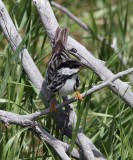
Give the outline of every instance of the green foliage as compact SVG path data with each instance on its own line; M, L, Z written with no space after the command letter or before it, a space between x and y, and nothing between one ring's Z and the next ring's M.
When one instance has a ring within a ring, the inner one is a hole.
M129 0L126 1L122 0L84 0L65 1L61 0L58 2L68 8L71 12L88 25L92 32L87 32L69 18L63 13L54 8L54 11L61 27L69 27L70 35L80 42L98 58L106 62L106 66L114 73L124 70L131 67L133 63L133 56L132 41L133 37L132 24L132 15L133 1ZM22 0L17 1L13 0L4 2L15 24L23 39L23 42L15 53L12 51L2 32L0 32L0 39L1 43L0 48L0 109L9 111L20 114L25 114L37 111L45 107L34 91L35 90L29 81L20 63L18 63L18 54L24 43L25 44L33 59L43 76L44 78L48 60L50 56L51 48L45 32L42 25L38 14L31 0L26 1ZM81 125L85 134L92 139L97 148L109 159L120 160L133 159L132 149L133 151L133 116L132 109L126 104L108 88L105 88L86 97L82 103L74 103L78 116L76 128L73 132L73 136L71 141L64 137L64 141L70 142L71 148L75 147L75 141L78 130ZM6 160L11 159L17 160L18 159L59 159L55 152L48 146L37 138L34 137L27 129L12 125L8 129L0 122L0 159ZM99 77L94 73L88 69L80 72L81 84L81 91L84 92L95 84L101 83ZM59 132L52 119L48 116L39 119L50 133L60 137ZM117 38L117 48L115 51L110 47L114 38ZM122 81L130 81L129 76L122 77ZM99 40L98 36L103 37L104 40Z

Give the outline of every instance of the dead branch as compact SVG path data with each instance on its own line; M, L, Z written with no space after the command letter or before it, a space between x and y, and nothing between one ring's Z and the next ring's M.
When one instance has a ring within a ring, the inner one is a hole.
M106 81L98 85L95 85L90 89L84 93L83 93L80 95L84 98L86 96L91 94L104 88L108 86L112 86L114 81L119 78L129 74L133 72L133 68L130 68L130 69L117 73L117 74L110 78ZM72 103L78 100L74 97L69 99L68 99L61 103L56 105L55 108L58 109L59 109ZM31 114L30 115L30 119L33 120L43 115L45 115L49 113L50 111L49 107L48 109L47 109L43 111L38 112Z
M2 30L10 44L15 53L18 47L22 48L20 50L19 58L26 73L31 81L35 86L40 94L42 99L45 104L47 104L51 96L51 93L47 88L45 81L43 81L43 78L35 65L29 54L27 50L24 46L21 36L18 33L7 11L4 5L1 0L0 1L0 26L2 29ZM6 120L8 119L3 119L4 122L8 124L10 121ZM72 130L68 131L71 132L72 132ZM49 139L51 139L52 140L50 136ZM93 158L95 157L94 155ZM89 155L89 152L88 153Z
M80 59L80 61L91 69L104 81L114 76L114 74L104 65L102 61L97 59L83 46L75 40L73 38L69 37L68 39L67 46L68 51L75 56ZM55 31L59 25L58 24L54 14L48 0L43 0L45 1L39 0L33 0L34 3L36 7L41 18L43 24L51 42L51 43L54 41ZM133 93L130 86L126 83L118 79L119 80L114 81L112 86L108 86L114 91L114 93L120 96L129 106L133 107Z
M91 32L91 28L87 25L81 20L77 17L71 12L66 8L57 3L53 1L52 0L51 5L59 10L65 14L70 18L82 28L86 31L89 32ZM117 53L120 60L123 66L125 66L127 69L127 61L123 56L121 52L119 52L119 50L117 46L117 38L115 37L113 38L112 43L113 44L109 44L109 43L105 38L100 35L95 35L96 39L99 41L103 42L107 45L109 45L112 50L113 48L113 51ZM131 75L129 75L129 78L132 83L133 83L133 76Z
M0 121L2 121L7 126L11 124L19 125L20 126L27 127L32 130L34 134L40 138L52 147L53 147L62 160L70 160L69 156L69 146L68 144L61 141L57 139L44 130L40 124L34 121L31 121L29 117L26 115L21 115L5 111L0 110ZM72 154L71 152L72 157L73 157L77 159L82 159L81 154L77 149L73 149Z

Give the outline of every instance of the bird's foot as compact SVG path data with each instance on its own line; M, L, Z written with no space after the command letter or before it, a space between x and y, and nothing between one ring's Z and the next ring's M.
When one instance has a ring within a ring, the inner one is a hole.
M75 96L77 100L78 100L82 101L83 99L83 98L78 90L76 93L76 96Z
M52 102L50 106L50 112L55 112L56 110L56 106L55 108L56 104L55 102Z

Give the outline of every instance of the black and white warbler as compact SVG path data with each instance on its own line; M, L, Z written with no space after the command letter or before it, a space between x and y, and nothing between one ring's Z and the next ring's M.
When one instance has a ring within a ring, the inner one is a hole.
M66 49L66 45L68 36L68 30L67 28L61 29L58 27L56 31L54 45L53 43L53 48L52 55L48 63L48 66L46 76L47 87L53 92L55 93L56 92L60 94L58 95L64 96L68 95L76 91L79 86L80 81L79 80L78 73L82 67L83 65L79 62L70 58ZM78 91L77 94L77 99L79 99L81 100L82 98L79 93Z

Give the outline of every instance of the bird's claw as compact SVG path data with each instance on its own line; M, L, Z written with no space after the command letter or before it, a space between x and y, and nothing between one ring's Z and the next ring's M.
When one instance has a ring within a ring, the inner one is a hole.
M82 101L83 99L83 98L78 90L76 93L76 96L75 96L77 100L78 100Z

